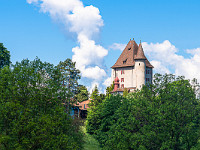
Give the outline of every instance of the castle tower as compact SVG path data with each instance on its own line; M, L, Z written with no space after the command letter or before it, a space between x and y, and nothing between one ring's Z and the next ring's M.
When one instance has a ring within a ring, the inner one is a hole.
M112 92L117 92L119 93L120 91L122 94L125 88L129 90L131 92L136 90L137 89L141 89L143 85L147 84L152 83L153 67L146 57L145 56L142 46L141 41L139 45L139 47L137 44L134 39L132 40L130 40L125 48L119 57L116 62L111 68L112 68L111 79L111 85L115 80L117 76L119 81L116 85L117 88L118 89Z
M140 89L139 90L141 89L144 84L145 86L145 81L146 77L145 76L146 64L145 62L146 58L144 54L143 47L142 49L142 45L140 42L138 49L137 54L134 59L135 60L135 64L136 80L136 89Z

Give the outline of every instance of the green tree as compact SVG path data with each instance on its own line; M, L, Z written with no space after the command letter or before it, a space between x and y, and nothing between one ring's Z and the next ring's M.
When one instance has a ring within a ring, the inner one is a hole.
M79 102L81 102L89 99L89 93L86 87L82 85L80 86L78 86L77 94L75 95L75 99Z
M99 91L97 87L97 85L95 85L94 91L93 89L90 97L91 99L91 103L89 104L91 108L91 106L96 106L102 102L104 97L102 94L100 97Z
M114 89L114 80L113 83L109 86L106 88L106 96L109 96L110 94Z
M49 150L60 149L81 149L81 141L82 137L77 126L74 126L73 122L70 116L66 113L61 99L65 98L65 94L67 89L63 86L61 81L63 81L62 75L59 69L48 63L43 63L37 57L34 61L24 60L20 63L18 62L10 68L6 67L0 70L0 140L0 150L14 150L18 149L22 150L33 149Z
M80 72L77 68L76 70L75 64L77 63L73 62L72 61L72 60L68 58L64 62L60 62L57 66L57 67L60 71L62 75L62 81L63 87L66 87L67 89L65 97L65 99L63 99L64 104L68 107L67 108L68 113L71 111L69 111L70 109L70 103L72 103L71 99L74 98L75 94L77 93L78 87L78 80L82 77L80 76Z
M90 108L87 117L86 126L87 132L91 134L95 134L100 143L104 143L102 141L106 140L107 136L105 132L107 132L110 126L116 120L113 120L113 116L114 114L122 103L122 97L119 95L115 96L111 95L110 97L106 97L104 101L95 107Z
M5 66L9 66L10 64L10 53L7 49L7 48L4 47L3 43L0 43L0 69L4 67Z
M123 97L126 97L128 95L128 91L127 88L125 88L123 93Z
M155 74L154 85L145 86L139 91L128 94L126 98L121 98L113 96L103 101L101 105L88 113L87 127L88 133L94 134L104 149L148 149L159 150L172 149L176 150L195 149L199 149L198 141L200 138L199 131L199 122L200 112L199 101L196 97L195 92L189 81L184 79L184 77L176 77L172 75L165 75Z

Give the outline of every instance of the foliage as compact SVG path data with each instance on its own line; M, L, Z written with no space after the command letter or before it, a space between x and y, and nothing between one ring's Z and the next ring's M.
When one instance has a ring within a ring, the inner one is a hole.
M18 62L9 69L8 67L4 67L0 72L0 142L0 149L4 150L5 149L13 150L18 149L22 150L33 149L49 150L60 149L81 149L82 138L78 128L74 125L72 120L70 116L66 113L62 103L62 99L65 98L65 94L67 89L63 86L61 81L63 81L62 75L59 69L48 63L43 63L37 57L34 61L24 60L20 63Z
M0 43L0 69L4 67L5 66L9 66L10 64L10 53L7 49L7 48L4 47L3 43Z
M115 90L114 89L114 80L113 83L109 86L106 88L106 96L109 96L111 91Z
M172 75L165 75L155 74L154 85L144 86L141 91L137 91L134 93L130 93L126 98L118 96L113 96L107 97L103 103L94 109L91 109L88 114L87 123L87 130L89 134L94 134L104 149L146 149L161 150L172 149L176 150L181 149L198 149L198 141L200 136L199 131L199 117L200 111L199 102L196 98L195 92L188 80L185 80L184 77L178 77L176 78Z
M65 99L64 97L63 102L67 108L67 112L70 113L70 104L74 103L76 102L71 100L74 99L72 100L76 99L74 97L77 92L78 88L78 80L82 77L80 76L80 72L79 70L75 68L75 62L72 62L72 60L68 58L63 62L61 61L57 66L57 67L60 71L62 75L62 81L63 87L65 87L67 89L65 95Z
M128 94L128 90L129 89L125 88L123 93L123 97L126 97Z
M83 137L84 141L83 148L85 150L100 150L101 149L99 144L97 140L93 137L93 135L88 134L86 131L86 130L85 126L82 126L81 128L84 134L84 139Z
M62 84L63 82L63 85L67 87L68 91L68 97L73 97L77 92L78 84L78 80L82 77L80 76L80 72L79 70L75 68L75 62L72 62L72 60L68 58L64 62L60 62L57 66L60 71L61 71L63 79Z
M91 97L91 103L89 104L91 108L91 106L96 106L101 103L103 103L101 102L105 99L105 95L103 94L99 94L99 91L96 85L95 86L95 87L91 94L90 99Z
M107 135L107 130L108 132L110 127L116 120L113 119L113 116L122 103L123 98L119 95L115 96L111 95L112 96L106 97L106 99L104 101L95 107L92 107L89 111L87 116L86 127L88 133L96 135L97 138L100 143L102 144L107 140L109 140L109 138Z
M89 93L86 87L82 85L80 86L78 86L77 93L75 96L75 99L79 102L81 102L89 99Z

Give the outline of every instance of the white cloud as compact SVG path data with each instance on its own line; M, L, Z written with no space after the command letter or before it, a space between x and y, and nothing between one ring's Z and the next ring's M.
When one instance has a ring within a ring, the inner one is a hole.
M200 48L188 50L187 51L188 54L192 54L190 58L186 58L181 55L177 54L178 50L178 49L167 40L162 43L155 43L157 44L151 43L149 44L145 42L143 43L142 43L146 56L152 60L151 63L155 66L154 71L158 73L169 73L169 72L173 73L178 76L184 75L186 78L191 79L195 78L199 80L197 81L200 81L200 68L199 70L200 62Z
M91 95L92 92L95 88L96 85L99 89L99 82L94 81L94 82L91 83L91 86L88 86L87 88L89 91Z
M123 51L125 49L126 45L126 44L117 43L113 43L110 47L109 45L109 49L115 50L119 50Z
M72 12L72 14L68 14L67 16L69 20L71 25L69 30L71 31L69 32L74 32L78 34L79 35L81 34L87 36L89 38L91 38L94 34L99 33L100 29L103 25L103 21L101 15L99 15L99 9L93 6L88 6L84 7L75 7L75 8Z
M111 85L111 77L108 77L105 81L104 79L103 85L105 85L107 87Z
M85 66L91 65L93 64L97 65L101 65L104 57L108 54L108 51L101 46L95 44L95 41L91 40L89 40L86 36L82 35L79 35L78 37L78 41L80 44L80 46L78 46L72 49L72 50L74 54L72 57L72 60L77 62L77 67L82 70L81 68Z
M41 12L50 14L51 18L60 22L64 24L66 30L69 32L77 35L77 39L79 46L73 48L72 50L74 54L71 59L76 62L76 67L82 72L82 76L91 79L96 82L100 82L101 79L106 76L106 72L102 68L101 69L104 57L108 54L108 51L100 45L97 45L93 39L100 31L100 28L104 25L99 9L91 5L89 6L84 6L81 0L26 0L30 4L36 4L40 6L40 10Z
M162 62L154 60L150 62L154 67L154 71L153 69L154 72L158 72L162 74L166 74L165 73L169 74L171 72L162 64L160 63Z
M96 81L98 81L102 80L102 78L106 76L106 72L102 69L97 66L93 67L89 67L83 70L82 76L88 78L92 79Z

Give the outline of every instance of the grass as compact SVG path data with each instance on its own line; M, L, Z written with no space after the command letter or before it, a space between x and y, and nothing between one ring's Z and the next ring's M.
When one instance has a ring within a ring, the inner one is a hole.
M81 128L84 134L84 140L85 142L83 146L84 148L84 150L101 150L100 146L98 142L93 136L93 135L88 134L86 131L86 130L85 126L82 126Z

